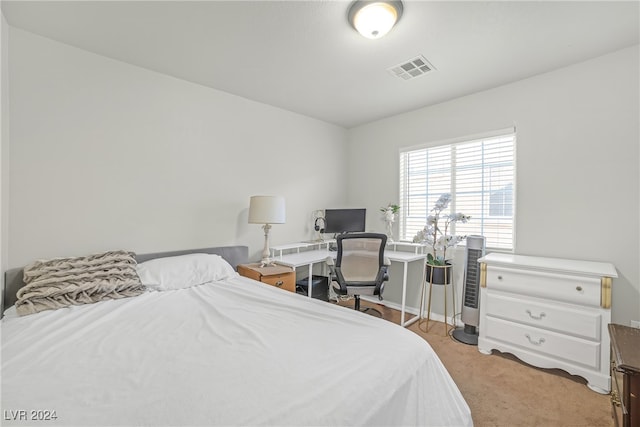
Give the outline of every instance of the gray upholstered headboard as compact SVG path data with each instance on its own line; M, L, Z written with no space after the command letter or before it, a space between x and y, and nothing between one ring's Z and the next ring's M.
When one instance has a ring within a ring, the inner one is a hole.
M216 247L175 251L147 254L137 254L136 257L137 262L143 262L151 259L182 255L193 253L204 253L220 255L236 269L238 264L244 263L248 262L248 246L225 246L223 247ZM5 309L15 304L17 291L24 286L23 277L23 268L15 268L5 271L5 285L3 295L3 305L0 318Z

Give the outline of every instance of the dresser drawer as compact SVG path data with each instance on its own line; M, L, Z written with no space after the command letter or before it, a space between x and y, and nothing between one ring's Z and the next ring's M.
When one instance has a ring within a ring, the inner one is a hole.
M600 369L600 343L584 340L537 328L487 316L480 327L483 328L487 338L517 346L530 351L556 358L563 359L573 364L578 364L596 370Z
M630 327L618 324L609 324L608 328L611 341L611 372L612 380L611 403L617 426L640 426L640 351L640 329Z
M593 340L600 341L602 325L602 315L594 310L583 310L560 304L547 303L533 298L523 299L495 292L487 293L487 299L481 303L486 304L486 311L487 315L533 326L538 328L545 329Z
M487 270L486 284L487 288L525 295L551 299L557 301L564 301L574 304L599 307L601 298L601 288L600 279L595 278L544 272L520 270L490 266Z
M622 373L617 370L614 359L611 363L612 367L611 371L612 385L611 396L610 396L612 407L616 421L616 425L622 426L624 417L628 415L628 410L625 405L625 397L623 385L624 385L624 378Z

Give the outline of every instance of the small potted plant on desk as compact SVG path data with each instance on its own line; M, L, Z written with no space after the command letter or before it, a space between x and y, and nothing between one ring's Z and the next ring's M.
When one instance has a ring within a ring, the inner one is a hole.
M426 282L433 284L447 284L451 283L451 264L447 258L447 249L454 247L466 238L466 236L458 236L449 234L451 224L457 222L466 223L471 217L460 213L456 213L443 215L442 212L447 209L451 200L451 193L445 193L440 196L432 210L433 213L427 217L427 222L423 230L419 231L413 239L413 243L423 243L430 246L431 250L427 255Z

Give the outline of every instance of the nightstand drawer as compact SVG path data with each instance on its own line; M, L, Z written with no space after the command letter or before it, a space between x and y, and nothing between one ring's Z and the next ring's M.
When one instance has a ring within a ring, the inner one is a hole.
M242 264L238 265L237 270L240 275L268 284L272 286L292 292L295 292L295 271L289 267L279 266L260 267L260 264L254 263L256 264Z
M292 272L283 274L268 276L263 276L260 280L264 283L270 284L270 285L293 292L295 292L295 274Z

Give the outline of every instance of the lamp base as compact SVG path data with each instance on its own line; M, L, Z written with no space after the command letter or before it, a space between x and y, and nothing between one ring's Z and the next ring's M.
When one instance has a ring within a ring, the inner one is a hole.
M270 257L269 240L269 231L271 228L271 224L264 224L263 227L265 240L264 241L264 246L262 254L261 264L260 267L273 266L274 264Z
M269 257L265 258L262 258L262 259L260 263L260 268L265 267L275 266L276 265L274 261L270 258Z

